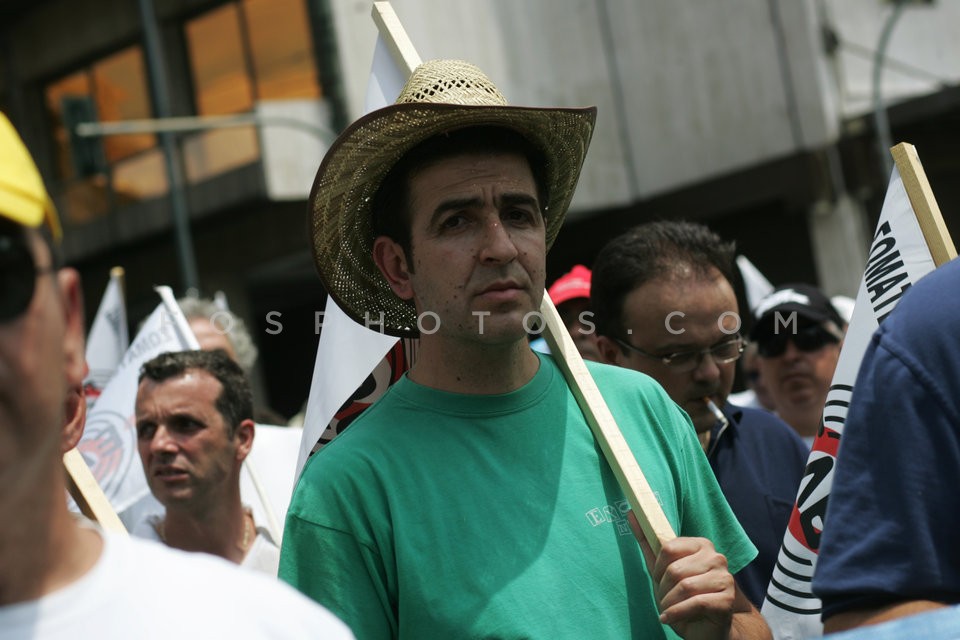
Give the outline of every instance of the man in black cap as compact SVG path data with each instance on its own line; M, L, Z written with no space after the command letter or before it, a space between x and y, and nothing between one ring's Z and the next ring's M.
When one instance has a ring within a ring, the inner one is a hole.
M760 374L767 386L779 416L796 430L809 446L817 434L825 401L837 364L846 324L826 295L815 286L804 284L787 284L779 287L762 300L755 311L755 323L750 337L758 346Z

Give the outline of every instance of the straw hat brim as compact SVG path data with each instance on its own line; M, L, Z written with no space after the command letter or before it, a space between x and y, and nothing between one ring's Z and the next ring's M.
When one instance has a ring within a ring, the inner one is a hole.
M546 220L546 244L548 249L556 238L573 195L593 132L596 114L596 108L543 108L435 103L400 103L370 113L351 124L334 142L321 163L310 196L309 230L315 262L324 287L342 309L355 321L377 323L383 313L385 333L399 337L418 337L415 309L412 302L402 300L395 295L373 261L372 203L380 185L392 167L412 148L435 135L467 127L494 126L514 130L540 149L546 160L544 171L548 201L541 204Z

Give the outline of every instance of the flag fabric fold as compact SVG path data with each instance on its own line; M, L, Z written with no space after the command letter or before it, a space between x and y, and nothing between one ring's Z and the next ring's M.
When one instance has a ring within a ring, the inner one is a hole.
M316 449L325 433L332 435L339 431L335 421L337 416L349 414L353 418L400 376L392 375L388 384L383 384L383 372L395 371L400 362L405 367L408 360L396 355L392 358L386 358L398 344L398 339L367 328L353 321L328 296L305 416L303 434L294 477L299 478L307 459ZM407 76L395 63L383 38L378 35L365 102L365 113L393 103L405 84ZM376 390L373 394L364 391L364 385ZM361 398L361 403L352 402Z
M96 314L87 337L85 356L88 367L88 373L84 383L84 392L87 402L88 411L92 409L100 395L118 367L129 345L127 317L122 288L122 270L113 269Z
M812 593L811 587L827 505L833 481L836 457L850 400L862 359L872 335L910 286L936 267L899 173L894 167L850 322L824 408L820 431L814 442L762 610L776 640L799 640L822 635L820 602Z
M338 412L351 398L394 345L398 343L398 338L368 329L349 318L329 296L326 305L310 391L304 421L303 434L294 477L299 478L307 459Z
M774 287L752 262L745 255L738 255L736 258L736 263L740 271L744 286L747 304L751 313L756 309L760 301L769 294L773 292Z

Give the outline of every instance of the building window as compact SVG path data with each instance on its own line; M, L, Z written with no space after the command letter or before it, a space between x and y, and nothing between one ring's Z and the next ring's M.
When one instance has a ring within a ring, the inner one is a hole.
M187 22L184 28L197 113L201 115L221 115L251 111L258 100L317 98L321 95L308 27L309 23L304 0L239 0L224 4ZM191 136L183 142L187 179L193 183L259 159L259 147L254 127L243 128L211 130Z
M81 149L72 143L67 126L76 122L67 113L78 110L100 121L111 121L152 117L142 51L139 46L133 46L106 57L87 67L54 81L45 88L45 102L53 126L57 174L63 182L67 219L75 223L83 223L101 216L117 206L166 193L168 186L155 135L149 134L109 136L91 141L90 148L96 149L97 162L91 163L91 157L81 158Z
M319 98L321 91L308 27L309 20L303 0L245 0L242 4L249 28L255 84L255 93L258 100L304 98Z

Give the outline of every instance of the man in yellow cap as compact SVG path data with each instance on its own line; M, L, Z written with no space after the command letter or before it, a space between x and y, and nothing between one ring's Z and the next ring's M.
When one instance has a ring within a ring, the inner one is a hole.
M665 544L648 569L630 527L627 503L555 361L530 349L526 330L544 295L547 250L560 230L593 132L595 109L512 108L480 69L460 61L430 61L417 67L395 104L366 115L345 130L322 161L311 197L314 258L326 289L355 320L379 322L393 335L421 337L417 359L407 375L308 462L295 490L282 542L280 576L340 614L361 639L411 638L765 638L769 633L758 612L736 588L732 576L757 553L726 504L686 417L653 380L633 371L587 363L679 537Z
M105 532L68 512L65 499L66 480L61 458L81 438L84 413L80 391L85 370L82 307L78 272L54 265L53 248L60 231L56 213L29 153L6 117L0 113L0 636L6 639L95 637L101 639L153 637L164 615L176 614L179 635L194 638L228 637L289 638L320 637L344 639L353 637L343 624L327 612L275 580L246 571L213 557L170 550L160 545Z

